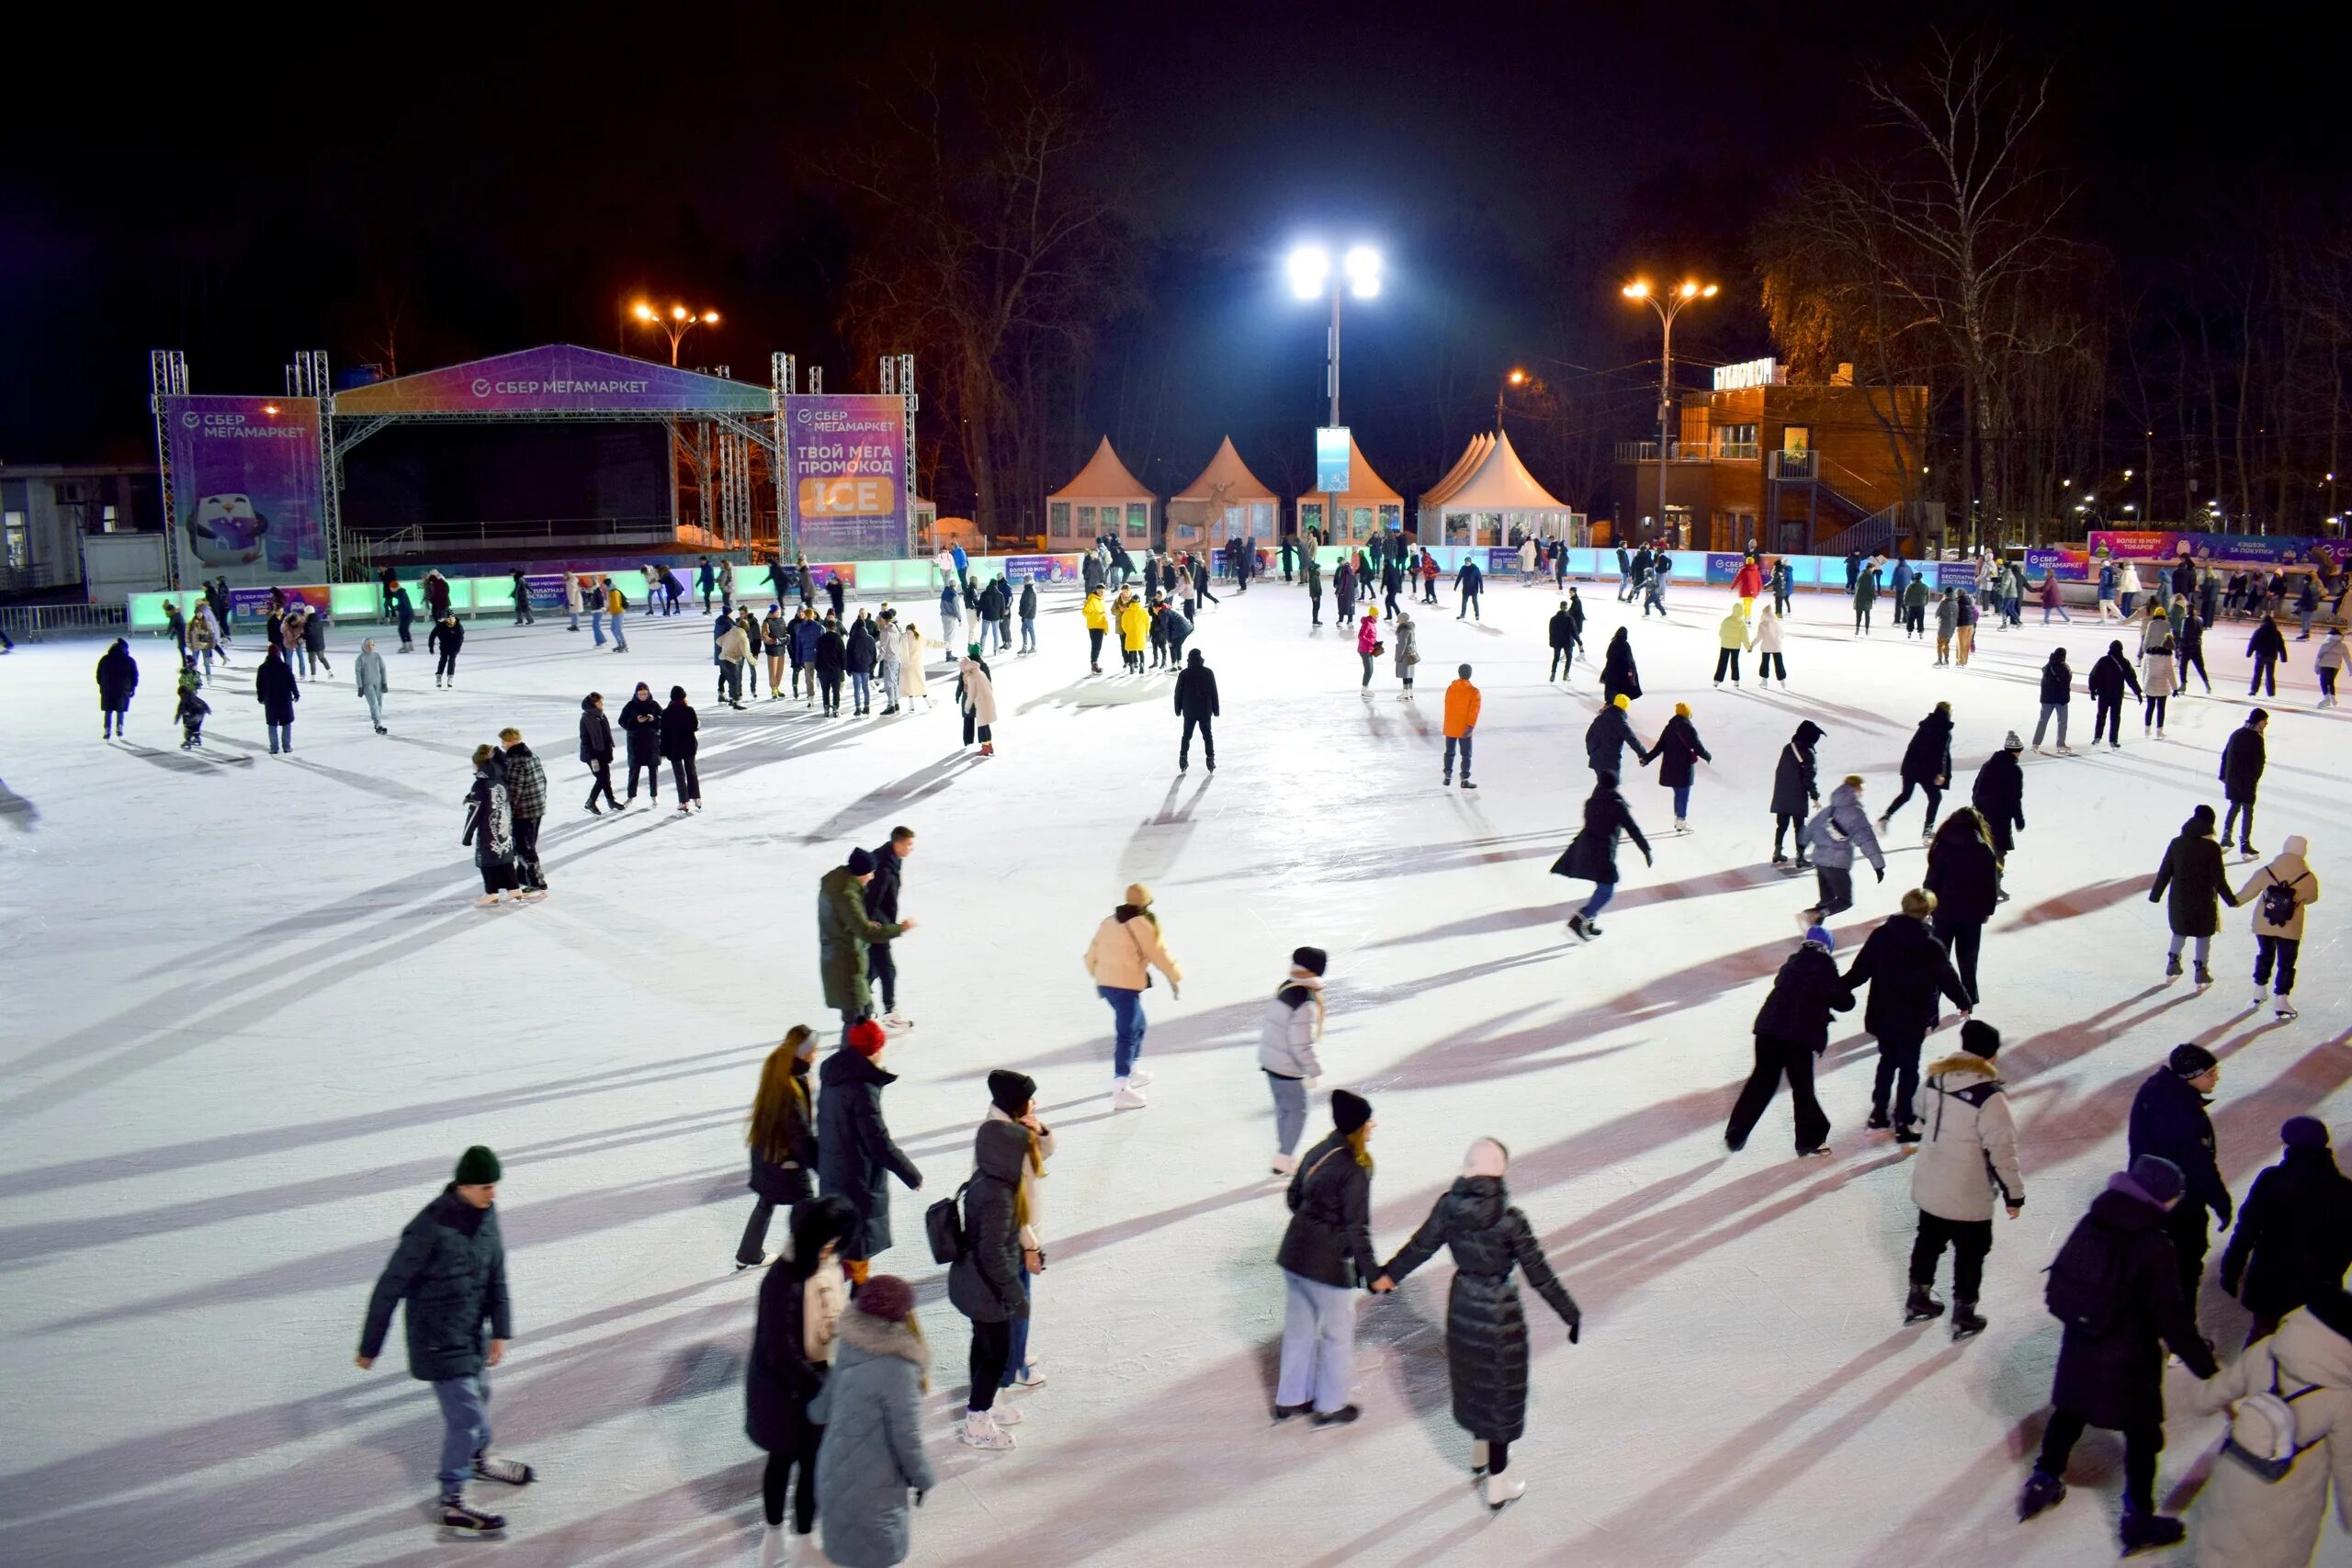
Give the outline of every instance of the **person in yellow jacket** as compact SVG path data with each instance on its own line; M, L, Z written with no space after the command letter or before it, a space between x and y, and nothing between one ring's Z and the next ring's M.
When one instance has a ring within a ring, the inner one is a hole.
M1719 624L1719 652L1713 682L1719 689L1727 672L1736 688L1740 682L1740 654L1748 642L1748 626L1747 617L1736 604Z
M1104 637L1109 628L1109 619L1103 602L1102 589L1098 586L1087 591L1082 609L1084 623L1089 632L1091 673L1101 673L1100 655Z
M1442 784L1451 785L1457 746L1461 754L1462 788L1468 791L1476 787L1471 779L1473 733L1479 716L1482 699L1479 690L1471 682L1472 666L1467 663L1458 665L1458 678L1450 683L1445 694L1443 714L1444 755Z
M1139 598L1128 594L1119 613L1118 621L1125 668L1135 673L1145 673L1145 652L1148 642L1150 616Z
M626 597L608 575L605 581L606 606L616 653L626 653L628 649L623 625L627 604Z

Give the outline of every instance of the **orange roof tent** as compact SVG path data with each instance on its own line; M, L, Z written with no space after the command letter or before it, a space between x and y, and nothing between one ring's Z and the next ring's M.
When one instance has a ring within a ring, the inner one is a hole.
M1069 483L1047 498L1047 537L1049 549L1088 548L1103 533L1120 533L1124 518L1124 541L1141 542L1149 540L1155 495L1125 467L1105 434L1090 460Z
M1351 431L1349 439L1350 489L1338 496L1332 526L1323 526L1324 509L1329 499L1324 491L1313 491L1296 498L1301 533L1312 525L1323 534L1325 543L1340 544L1368 539L1375 531L1401 527L1403 498L1371 468Z
M1209 463L1192 483L1169 502L1170 542L1179 547L1220 545L1241 535L1271 543L1276 536L1281 501L1247 468L1228 437L1225 437Z

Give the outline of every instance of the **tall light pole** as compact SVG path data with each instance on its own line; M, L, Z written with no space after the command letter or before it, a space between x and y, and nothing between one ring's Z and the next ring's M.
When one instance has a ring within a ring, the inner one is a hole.
M1323 245L1309 243L1297 246L1288 258L1287 270L1294 294L1301 300L1313 300L1328 289L1332 306L1327 346L1327 374L1330 428L1340 426L1340 385L1341 301L1343 293L1351 292L1360 299L1375 298L1380 290L1382 258L1371 245L1358 243L1347 250L1339 265L1348 283L1344 291L1334 275L1332 258ZM1334 536L1337 520L1339 491L1326 491L1325 542Z
M1509 388L1524 385L1529 378L1523 368L1514 367L1507 373L1498 385L1496 412L1497 428L1498 435L1502 429L1505 406L1505 393Z
M1670 290L1657 290L1645 279L1623 286L1622 292L1625 298L1648 302L1658 314L1663 325L1660 390L1658 458L1659 466L1657 526L1662 532L1666 526L1668 426L1674 412L1671 348L1672 326L1681 310L1695 300L1713 298L1720 291L1717 284L1686 280Z
M657 327L668 336L673 367L679 365L681 345L687 334L697 325L716 325L721 318L716 310L693 310L681 304L673 304L665 315L644 301L638 301L630 312L641 322Z

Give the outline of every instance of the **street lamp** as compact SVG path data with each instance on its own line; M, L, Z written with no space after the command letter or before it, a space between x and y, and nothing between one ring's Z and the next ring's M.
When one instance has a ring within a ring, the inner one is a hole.
M1683 309L1696 300L1713 298L1720 290L1714 283L1701 284L1690 279L1668 290L1657 290L1644 279L1625 285L1621 291L1626 299L1648 302L1659 316L1663 328L1659 412L1659 468L1657 525L1662 532L1667 525L1667 462L1669 422L1673 413L1671 333L1674 321Z
M697 312L681 304L673 304L666 315L642 300L633 304L631 314L640 322L659 328L668 336L673 367L679 365L681 344L690 332L698 325L716 325L721 318L716 310L707 310Z
M1382 259L1375 248L1360 243L1347 250L1339 264L1339 273L1347 280L1344 291L1335 276L1332 256L1322 245L1309 243L1295 248L1285 264L1293 293L1301 301L1316 299L1328 290L1332 307L1327 344L1327 376L1330 428L1340 426L1340 389L1341 299L1343 291L1361 299L1374 299L1380 292ZM1336 528L1338 491L1326 491L1325 539L1330 539Z
M1525 385L1529 378L1523 368L1514 367L1507 373L1498 386L1496 414L1497 431L1501 432L1503 420L1505 392L1509 388Z

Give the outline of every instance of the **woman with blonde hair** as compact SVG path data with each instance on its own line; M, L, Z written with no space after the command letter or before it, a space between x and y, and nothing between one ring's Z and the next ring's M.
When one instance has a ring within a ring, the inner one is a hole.
M767 1261L764 1245L773 1213L780 1203L789 1213L809 1197L809 1172L815 1168L817 1153L813 1097L808 1077L819 1043L811 1027L796 1023L765 1059L749 1122L750 1177L747 1184L758 1199L743 1231L735 1259L737 1270L757 1267Z
M1142 1109L1148 1103L1139 1090L1149 1084L1151 1076L1135 1066L1141 1050L1147 1021L1141 1003L1142 992L1151 985L1150 970L1156 967L1170 981L1171 996L1181 997L1182 969L1164 946L1159 918L1151 909L1152 895L1145 884L1129 884L1124 899L1098 927L1082 961L1114 1017L1114 1075L1113 1110Z
M1361 1412L1350 1400L1355 1325L1355 1291L1386 1291L1389 1283L1373 1279L1376 1265L1369 1233L1369 1196L1374 1163L1367 1145L1375 1125L1369 1101L1345 1089L1335 1089L1330 1098L1334 1130L1303 1156L1286 1193L1291 1217L1275 1259L1283 1274L1286 1302L1273 1418L1277 1423L1309 1413L1316 1427L1353 1422Z

